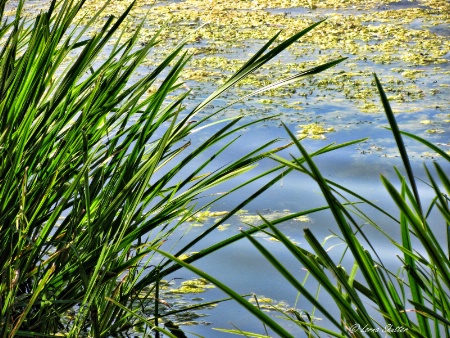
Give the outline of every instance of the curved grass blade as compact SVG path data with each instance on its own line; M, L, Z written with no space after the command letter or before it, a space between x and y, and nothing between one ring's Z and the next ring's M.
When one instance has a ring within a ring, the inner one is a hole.
M262 54L272 45L281 32L278 33L271 39L259 50L255 54L251 59L247 62L218 89L201 103L193 110L193 114L195 114L204 108L213 100L238 82L275 57L280 53L324 21L324 19L313 24L308 27L285 40L271 50L269 50L266 54Z
M389 102L382 86L376 74L374 74L376 85L388 120L395 140L398 148L411 186L416 200L418 205L419 209L422 210L420 198L417 186L415 180L413 172L405 146L398 126L393 112Z

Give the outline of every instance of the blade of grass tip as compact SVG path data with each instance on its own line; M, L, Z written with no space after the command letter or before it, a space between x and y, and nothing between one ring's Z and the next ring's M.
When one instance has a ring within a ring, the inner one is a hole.
M295 338L276 322L271 318L245 299L241 295L218 280L205 272L189 264L184 261L179 259L174 256L155 247L152 249L181 266L189 270L203 278L209 281L227 294L246 309L260 320L265 323L276 333L282 337L289 338Z
M374 76L376 84L385 112L398 148L410 183L415 197L420 210L422 210L421 203L413 172L405 146L393 112L388 99L380 82L376 74L374 72Z
M201 103L193 109L193 114L194 114L201 110L213 100L248 75L272 59L292 44L324 21L324 19L313 24L282 42L277 46L265 54L262 55L272 44L276 39L280 35L281 31L279 32L271 39L248 61L229 79L224 84Z
M250 93L232 102L222 109L225 109L232 105L245 99L262 93L271 90L284 86L299 80L301 78L308 75L312 75L317 74L326 70L348 59L348 57L344 57L312 68L302 72L280 80L261 88Z
M85 48L82 53L84 53L84 57L79 57L72 67L71 67L64 85L59 93L54 95L57 97L62 96L67 92L66 84L68 86L72 85L74 76L68 76L74 74L78 74L90 64L94 56L98 55L101 50L104 46L110 39L113 33L118 29L120 25L131 10L135 3L134 0L127 8L124 12L116 21L110 29L113 19L112 15L109 17L103 27L100 33L94 36L94 38L89 41L86 46L90 46L89 48ZM57 99L56 102L60 102Z

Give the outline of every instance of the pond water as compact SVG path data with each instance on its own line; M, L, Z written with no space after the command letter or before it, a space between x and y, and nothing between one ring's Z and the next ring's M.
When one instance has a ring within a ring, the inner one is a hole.
M401 129L425 137L449 150L449 113L447 108L450 95L448 31L448 17L439 19L432 3L420 1L402 1L376 6L372 9L350 8L318 8L312 11L309 7L264 8L270 27L285 28L284 20L328 17L334 28L353 20L355 26L347 29L367 29L374 34L367 41L362 34L348 37L345 44L318 41L325 49L312 43L301 43L280 56L281 63L276 61L261 71L250 81L225 96L215 104L216 108L281 75L285 77L299 70L295 66L302 61L311 64L326 56L348 56L349 60L322 75L303 81L284 89L248 100L223 112L220 117L244 114L247 120L275 114L281 115L259 126L248 129L234 148L227 153L229 160L252 149L256 145L277 137L286 142L288 136L280 124L285 123L292 131L299 133L307 125L314 124L334 129L330 132L316 135L310 133L303 143L310 152L333 142L343 142L361 138L369 138L364 142L318 157L317 162L325 176L359 193L396 216L396 211L379 179L380 173L395 181L393 166L402 167L391 133L385 129L387 123L373 83L372 72L377 72L389 95ZM251 294L272 299L278 308L311 311L311 305L294 290L246 240L241 240L193 264L243 294ZM237 233L254 221L257 211L270 218L325 205L317 184L299 173L292 173L247 206L245 215L232 217L224 229L216 230L191 250L199 250ZM228 41L221 45L218 40L203 38L187 46L197 51L185 81L199 100L206 97L214 86L247 55L251 55L264 42L247 33L249 39ZM227 337L231 334L213 330L213 328L239 329L264 334L264 328L246 310L231 302L224 302L213 308L198 312L207 316L196 319L211 325L181 326L187 336ZM303 247L308 248L301 229L309 227L321 242L337 230L329 211L308 215L307 222L292 221L282 225L283 231ZM377 231L366 225L365 230L375 247L380 249L380 258L385 265L396 270L400 265L395 255L399 253ZM281 244L273 241L267 235L260 235L261 242L302 280L306 275L299 263L288 254ZM416 175L424 177L422 163L440 159L418 143L406 140ZM221 200L213 206L212 211L228 211L259 187L254 185L248 189L231 198ZM399 238L399 226L383 215L362 207L391 236ZM427 58L438 50L417 50L421 34L425 40L442 39L439 56L433 60ZM201 298L205 301L226 297L218 289L210 289L203 294L192 295L191 299ZM203 225L190 228L189 236L195 236L211 226L217 218L210 218ZM300 329L286 320L278 319L296 337L306 336ZM446 233L439 216L434 215L437 236ZM195 275L186 271L177 271L172 278L193 279ZM276 164L265 160L251 175L255 175ZM244 176L239 179L219 188L213 192L227 191L236 182L242 182L250 176ZM393 27L399 27L405 41L397 44ZM430 200L429 190L422 186L421 193L426 205ZM318 297L331 310L335 307L324 294ZM333 248L337 261L345 246L339 245ZM329 248L341 242L335 238L327 240L325 247ZM310 278L305 285L314 291L318 286ZM352 260L346 257L342 264L351 269ZM251 8L243 7L236 12L252 12ZM388 21L389 14L401 22ZM280 313L271 311L273 318L281 317ZM206 197L198 203L205 203L214 197ZM283 156L288 157L292 149L283 152ZM179 3L177 9L183 13L183 5Z
M285 309L294 307L298 310L312 311L310 304L296 292L293 288L252 246L247 240L243 239L199 261L194 264L243 294L255 294L259 297L268 297L281 307ZM395 181L394 165L403 168L398 157L385 157L369 150L363 156L360 149L371 149L373 143L389 144L390 132L380 129L376 129L369 142L317 157L317 163L327 178L333 179L374 202L388 212L398 215L396 209L388 196L379 179L380 174ZM245 208L249 212L242 216L236 216L226 222L230 224L226 228L216 230L191 250L195 252L248 228L248 224L261 224L254 219L257 211L268 218L275 217L324 205L318 186L304 175L292 173L266 192ZM226 337L230 334L211 331L211 328L238 328L246 331L264 333L260 323L238 305L231 303L220 303L217 308L199 311L208 316L197 319L211 323L210 325L188 326L183 327L183 331L208 337ZM303 236L303 228L308 227L321 242L334 232L339 233L331 214L325 211L308 215L306 222L295 221L287 222L281 226L285 234L305 248L310 248ZM396 256L399 252L380 233L367 225L365 231L375 248L379 249L380 258L385 265L396 271L400 265ZM303 280L306 274L302 267L286 250L281 244L273 241L266 235L260 235L260 240L271 252L285 264L290 267L299 280ZM399 239L399 225L377 212L363 206L363 210L392 237ZM240 196L221 201L212 208L216 211L231 210L236 204L236 200L244 199L250 193L246 191ZM334 245L339 245L331 250L338 262L344 248L339 239L333 238L326 241L325 247L330 248ZM203 300L222 299L226 296L217 289L212 289L201 295L193 295L192 298L200 296ZM203 226L193 226L187 236L196 236L213 224L217 217L206 220ZM436 235L445 238L446 232L441 219L437 216L431 219L430 224L435 224ZM279 128L261 128L262 130L253 131L256 138L278 134ZM285 320L279 320L297 337L305 336L299 328ZM190 279L196 276L186 271L177 271L172 277ZM413 162L416 175L425 178L419 159ZM430 202L429 190L422 186L421 193L425 205ZM318 144L326 141L311 141L304 144L311 150L317 149ZM358 135L349 132L339 137L339 141L349 140ZM330 310L335 306L322 294L320 297ZM346 258L342 263L347 269L351 269L352 259ZM318 287L312 280L308 280L307 285L312 291ZM263 163L257 171L269 168L272 163ZM271 314L275 317L281 315L274 310ZM250 137L244 137L251 143ZM327 325L326 321L319 323ZM450 170L448 164L445 169ZM186 228L192 225L187 223Z
M359 193L390 212L397 213L379 179L380 173L395 181L394 165L402 168L390 131L385 129L387 122L374 85L372 71L378 74L391 100L400 128L426 138L446 150L450 149L450 113L448 109L450 98L450 78L449 3L422 0L389 2L351 1L345 6L330 1L302 3L296 0L287 8L277 7L278 1L242 1L238 2L185 0L181 1L140 1L132 16L137 21L146 14L150 23L143 30L143 41L168 19L168 28L161 33L164 40L175 43L188 34L192 34L186 48L194 54L183 78L194 95L187 105L187 111L205 98L268 39L283 28L285 37L319 19L328 18L314 32L217 101L213 110L264 85L325 61L345 56L350 58L325 73L239 103L219 114L217 118L245 115L242 124L253 119L277 115L263 123L247 129L233 147L222 158L223 164L274 138L281 138L280 144L287 143L288 137L281 123L285 124L295 133L306 137L302 142L310 152L333 142L343 142L363 138L368 139L355 145L319 156L316 161L325 176ZM280 307L311 311L311 307L265 260L246 240L241 240L194 264L243 294L255 294L273 299ZM324 200L316 184L300 173L291 173L247 206L245 214L231 217L228 226L214 232L191 250L195 251L207 247L237 233L254 221L257 212L272 217L323 206ZM240 329L264 334L264 328L246 310L231 302L223 302L213 309L200 310L207 316L193 319L206 325L181 326L187 336L230 337L212 328ZM329 212L319 212L301 221L292 221L282 225L283 232L308 249L302 229L308 226L321 242L337 229ZM415 141L406 140L416 174L424 178L422 162L443 161ZM261 235L260 240L302 280L306 274L279 243L270 240L269 236ZM375 247L381 248L381 258L387 266L399 266L395 251L378 232L367 226L366 231ZM258 183L231 197L222 199L212 207L211 211L229 211L263 184ZM200 227L187 223L180 233L190 228L189 233L181 240L168 241L163 248L178 247L212 225L216 218L209 218ZM215 194L231 189L234 185L275 166L275 161L265 160L253 171L211 191ZM386 217L366 209L370 216L392 236L398 238L399 227ZM185 295L185 299L193 303L218 299L226 297L217 289L208 289L204 294ZM162 47L139 71L145 74L168 52ZM172 275L174 285L196 277L190 272L180 270ZM285 320L279 320L297 337L304 336L299 328ZM110 12L120 12L126 3L111 5ZM308 132L308 125L321 126L325 132ZM424 184L420 189L425 201L430 201L429 193ZM445 233L439 219L435 217L438 236ZM211 195L198 200L199 205L205 204L217 195ZM191 140L193 148L206 134L200 134ZM299 152L289 148L280 154L285 157ZM337 238L326 241L326 248L340 242ZM343 249L343 245L333 248L338 259ZM321 295L324 304L333 307L329 299ZM32 1L33 6L41 9L42 1ZM313 289L317 287L311 279L305 284ZM344 265L353 263L344 260Z

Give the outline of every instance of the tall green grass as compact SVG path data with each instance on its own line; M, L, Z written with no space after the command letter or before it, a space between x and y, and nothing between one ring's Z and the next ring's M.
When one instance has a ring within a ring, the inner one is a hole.
M104 337L125 332L136 325L147 325L149 329L174 337L173 333L159 325L158 297L160 280L180 267L168 259L157 265L152 259L156 251L179 225L198 211L195 205L196 198L213 187L253 168L259 160L272 155L285 147L275 147L276 140L271 140L245 155L211 172L207 171L225 149L231 147L240 130L260 121L242 123L239 118L223 121L221 128L213 128L204 142L194 149L189 145L193 132L205 127L217 112L205 112L208 104L239 81L272 59L320 23L315 24L274 46L278 33L219 88L195 108L187 111L182 103L191 94L182 90L178 78L189 58L180 44L156 67L139 79L134 79L133 75L158 42L158 34L142 46L138 40L141 24L130 38L124 39L120 28L132 6L119 17L106 17L102 28L88 37L90 25L82 26L73 21L84 1L52 1L48 10L27 21L22 12L25 1L20 0L14 17L4 20L0 27L1 46L0 59L0 337L50 337L54 335ZM340 59L314 68L256 91L255 94L293 81L299 77L317 73L339 63ZM145 298L156 300L147 314L136 308ZM277 170L283 170L280 166L261 174L233 189L230 193ZM179 256L213 230L209 229L174 255ZM189 258L188 263L201 258L213 249L209 248ZM91 24L102 16L102 10L92 14ZM242 203L234 211L263 191L264 187ZM203 157L214 145L215 153ZM115 35L119 37L115 43L110 42ZM275 183L281 174L265 186ZM1 14L5 4L2 0Z
M450 162L449 154L435 145L415 135L400 130L381 84L375 75L375 80L384 110L403 163L404 176L399 168L395 168L397 180L389 180L381 174L381 184L387 191L397 209L397 214L390 213L368 199L324 177L313 159L313 154L309 154L291 131L286 128L300 155L287 159L273 154L274 161L286 168L310 177L317 183L326 201L325 207L298 212L272 222L261 216L262 224L238 235L233 240L246 238L260 253L262 258L271 264L285 280L298 290L300 298L305 299L312 305L312 309L292 309L288 311L278 310L278 317L287 321L285 326L252 303L203 271L166 253L163 254L215 284L260 320L272 333L245 332L239 329L221 329L221 331L249 337L295 337L288 327L297 326L295 333L302 329L307 337L429 337L450 337L450 210L449 206L450 177L438 160L424 166L428 181L426 183L434 195L428 206L423 205L417 179L413 171L403 140L405 136L419 142L440 155L441 161ZM310 249L300 246L287 237L277 226L281 222L303 215L318 212L326 209L330 211L340 231L335 234L346 245L345 256L354 261L350 271L346 271L339 257L326 250L310 229L304 228L304 236ZM290 255L298 262L296 266L286 266L252 235L259 230L280 241ZM361 204L369 206L374 212L382 214L399 227L401 236L397 239L390 236L383 230L383 226L368 216ZM394 271L391 264L385 265L380 254L388 248L397 253L398 264ZM307 279L314 279L319 290L307 288L304 280L299 280L294 271L307 269ZM366 224L376 229L380 237L375 243L360 224ZM429 220L432 213L440 215L441 224L437 225ZM439 237L437 228L446 228L446 237ZM327 324L317 321L315 317L323 317Z

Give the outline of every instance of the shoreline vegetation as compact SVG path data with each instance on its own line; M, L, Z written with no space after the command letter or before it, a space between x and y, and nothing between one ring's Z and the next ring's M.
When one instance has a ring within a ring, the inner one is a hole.
M136 309L148 308L153 302L154 330L172 336L168 330L158 325L159 315L159 283L176 266L169 261L155 264L155 246L160 246L182 224L197 213L195 200L210 189L253 168L260 160L289 146L275 146L276 140L265 140L256 148L213 170L209 169L227 148L232 148L238 135L243 129L264 120L239 123L240 117L222 120L219 129L212 129L219 121L210 121L217 112L199 113L225 91L269 61L320 23L316 23L276 45L277 34L270 40L220 87L193 109L186 111L183 103L190 91L178 91L182 85L178 78L189 58L181 43L158 66L136 82L129 79L157 43L158 34L144 45L138 43L139 27L132 36L122 37L119 29L132 8L128 7L119 17L104 17L100 9L85 26L73 21L84 2L52 2L47 11L41 13L32 21L22 20L24 1L19 1L14 19L2 21L1 32L2 41L0 78L1 116L0 124L1 236L0 332L2 337L65 335L78 338L84 334L99 337L125 332L136 325ZM208 127L212 130L202 145L192 149L190 136ZM306 70L295 77L301 77L317 73L343 61L339 59ZM275 167L234 188L231 193L280 169ZM88 38L85 33L101 17L104 26ZM99 57L115 34L119 35L106 58ZM182 255L202 238L197 237L176 254ZM265 88L258 88L258 92L296 80L292 77ZM199 156L216 144L219 150L206 158ZM157 80L161 80L156 90L150 90ZM200 258L200 254L189 257L190 262Z
M1 2L0 121L0 275L0 337L106 337L134 335L161 337L186 337L173 316L211 306L223 300L171 308L161 296L170 284L164 278L184 267L201 277L182 284L178 291L195 292L215 285L259 320L265 329L260 334L225 328L221 332L253 337L293 337L288 325L299 327L309 337L381 337L384 333L397 337L450 336L450 230L450 178L438 160L426 166L427 186L434 195L430 205L423 205L419 181L415 178L403 138L412 139L445 162L450 162L449 152L413 133L400 130L394 113L406 105L409 112L422 108L434 109L433 121L420 124L432 138L448 123L447 101L449 40L434 33L415 32L401 28L421 18L437 24L449 21L448 1L425 0L399 25L366 23L369 17L348 15L344 21L337 12L323 21L309 15L314 12L339 7L331 1L290 2L290 6L305 8L304 17L272 13L264 1L240 1L237 9L220 0L212 3L189 0L182 2L154 2L144 16L145 2L112 1L103 7L92 1L55 1L30 7L26 1ZM390 214L368 199L324 177L314 161L315 157L359 143L362 139L325 145L307 153L302 138L325 139L335 127L303 124L296 131L281 123L290 140L280 145L280 139L266 140L224 165L219 158L235 146L246 129L273 119L273 113L248 119L233 110L235 105L254 97L272 110L279 103L271 98L287 98L282 105L288 111L308 104L291 102L291 97L300 96L320 106L321 99L308 92L314 87L340 92L365 112L381 111L380 100L403 163L395 182L381 175L381 182L397 207L397 214ZM312 305L313 309L278 309L279 319L267 313L256 296L241 295L194 265L199 260L237 241L246 240ZM246 230L192 254L192 248L258 197L288 174L303 174L315 181L328 204L269 219L262 216ZM322 210L329 210L341 233L335 235L346 245L346 256L355 260L351 271L346 271L307 227L303 232L310 249L304 249L276 226L287 220L302 219ZM257 239L255 233L265 233L279 242L319 286L317 290L310 290ZM216 217L213 225L172 253L164 244L182 224L200 221L202 217ZM399 271L390 271L377 255L378 248L372 245L360 222L376 229L389 245L399 250ZM261 160L272 160L274 165L200 207L196 201L217 186L253 170ZM400 60L408 65L382 86L378 77L367 70L357 71L361 63L395 64ZM363 203L390 218L401 230L401 239L392 238L358 206ZM264 41L246 57L226 58L219 55L224 48L239 50L250 40ZM223 197L237 193L240 199L232 211L211 213L207 210ZM446 239L438 238L427 217L438 212L446 229ZM341 315L338 319L317 299L324 291ZM370 60L361 59L360 40L371 46ZM415 82L434 81L444 78L426 93ZM426 76L412 67L436 65ZM257 191L244 198L246 186L260 184ZM201 133L206 141L192 148L192 139ZM345 8L358 12L361 1L352 1ZM350 68L346 74L334 66L344 63ZM300 59L284 64L286 53ZM391 13L379 7L379 20ZM325 317L330 323L322 326L315 316ZM215 107L216 100L226 100L225 107ZM389 8L402 1L377 4ZM272 1L272 7L283 8L283 2ZM236 31L228 29L236 18ZM423 104L433 96L432 107ZM356 55L351 64L346 57L351 54ZM368 9L376 2L364 2ZM427 52L412 53L418 47Z

